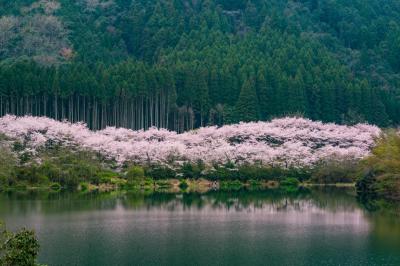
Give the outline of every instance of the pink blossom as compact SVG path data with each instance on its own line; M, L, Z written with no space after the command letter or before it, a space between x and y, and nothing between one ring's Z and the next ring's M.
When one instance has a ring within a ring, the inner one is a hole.
M54 141L63 145L78 147L98 152L110 159L114 159L120 164L130 160L141 165L148 162L163 164L175 164L186 161L193 162L200 160L208 164L232 161L238 164L247 163L261 163L267 165L274 165L296 167L311 166L321 160L334 158L338 160L359 159L369 154L370 150L381 131L378 127L365 124L360 124L353 126L346 126L327 123L317 122L302 118L290 117L273 120L269 122L256 122L227 125L219 128L215 127L205 127L181 134L163 129L152 128L146 131L141 130L135 131L129 129L109 127L99 131L91 131L82 123L59 122L45 117L17 117L8 115L0 118L0 132L9 137L23 141L30 152L34 151L43 146L49 141Z

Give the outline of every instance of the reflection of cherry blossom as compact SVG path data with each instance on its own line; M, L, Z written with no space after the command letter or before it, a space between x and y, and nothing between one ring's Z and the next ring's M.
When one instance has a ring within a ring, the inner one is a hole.
M378 127L365 124L361 124L353 126L343 126L330 123L326 124L301 118L287 118L277 119L267 122L242 123L220 127L206 127L180 134L163 129L152 128L146 131L134 131L129 129L109 127L99 131L91 131L82 123L59 122L48 118L27 116L23 117L5 116L0 119L0 132L10 137L22 140L27 144L26 148L34 150L50 142L56 142L66 146L72 145L99 152L111 159L115 159L120 164L128 160L143 164L149 160L154 163L167 164L188 161L194 162L201 160L208 164L215 162L223 163L229 160L238 163L261 163L267 165L299 167L310 166L323 159L333 158L341 160L350 159L359 159L367 155L374 143L374 138L378 136L381 132Z

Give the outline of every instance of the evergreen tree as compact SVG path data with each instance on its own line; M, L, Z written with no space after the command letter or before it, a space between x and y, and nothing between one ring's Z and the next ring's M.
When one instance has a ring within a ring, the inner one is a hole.
M268 85L263 73L264 71L260 70L258 73L257 78L257 92L259 103L260 111L260 115L262 120L267 120L270 116L272 113L271 102L272 104L272 91Z
M235 106L235 112L236 120L244 122L255 121L259 120L259 108L254 80L250 78L245 81L242 88L237 102Z

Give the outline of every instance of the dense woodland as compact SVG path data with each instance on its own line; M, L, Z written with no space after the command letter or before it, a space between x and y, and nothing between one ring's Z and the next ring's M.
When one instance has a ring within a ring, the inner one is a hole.
M61 120L84 121L95 130L109 125L136 129L154 126L172 129L180 132L201 126L226 124L242 121L266 120L286 115L297 114L316 120L348 124L367 121L381 126L398 125L400 121L400 2L395 0L219 0L115 0L0 0L0 116L8 113L20 115L43 115Z

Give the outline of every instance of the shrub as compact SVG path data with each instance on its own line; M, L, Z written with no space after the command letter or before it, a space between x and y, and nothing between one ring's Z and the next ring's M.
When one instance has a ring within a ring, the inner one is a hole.
M4 227L4 225L1 225L0 240L0 265L9 265L28 266L37 265L36 260L38 253L40 247L35 235L34 231L23 229L16 233L8 232Z
M170 168L163 166L153 166L155 165L148 167L145 170L145 175L157 180L164 179L171 179L176 177L176 175L175 171Z
M158 187L162 189L166 189L171 187L172 186L170 182L167 180L158 180L155 182Z
M204 163L203 165L202 161L199 161L198 163L194 165L190 163L184 163L180 170L181 173L183 177L192 179L195 178L199 178L202 176L202 172L205 168Z
M118 187L122 187L125 183L126 185L126 180L124 179L122 179L118 177L114 177L112 178L111 178L109 183L113 185L116 185Z
M395 132L389 132L379 139L376 146L373 150L371 156L362 161L360 168L359 177L356 185L358 194L365 200L385 199L390 202L400 202L400 136Z
M257 190L262 188L262 182L259 180L250 179L249 182L249 189L253 190Z
M58 167L53 163L49 161L45 161L40 165L39 170L40 171L42 175L46 176L50 181L54 182L58 181L62 173L61 174L61 169Z
M83 182L82 181L79 185L81 191L87 191L89 188L89 183Z
M118 177L118 174L112 171L108 170L99 170L97 174L97 175L99 178L99 183L112 183L113 178Z
M211 171L207 173L206 178L212 180L234 180L239 179L239 174L237 169L228 168L223 166L213 166L215 167L214 170Z
M17 168L16 174L18 182L19 181L25 181L31 184L39 184L48 182L48 178L42 174L39 167L35 165L27 165L29 166L24 166Z
M296 191L297 191L298 187L300 183L298 179L292 177L288 177L280 181L280 187L285 190L289 192Z
M239 168L239 172L238 174L241 180L259 179L266 180L276 180L280 178L283 174L284 170L280 168L267 167L263 166L253 165L245 165L240 167Z
M150 187L153 187L155 183L154 179L150 178L145 178L143 182L142 181L142 185Z
M186 180L181 180L179 184L179 188L182 190L186 190L189 186Z
M326 184L343 183L351 183L355 181L357 174L357 168L358 166L357 162L349 160L350 161L329 161L319 165L313 171L311 175L312 181L316 183Z
M49 187L50 189L56 191L60 191L61 189L61 185L59 183L55 182L53 183L51 183Z
M221 190L230 191L236 191L241 189L245 186L244 185L241 181L237 180L231 180L227 181L221 181L220 184L220 188Z
M0 143L0 186L3 187L13 185L16 181L15 171L15 167L17 163L16 158L9 148L9 147Z
M144 169L142 167L138 166L133 166L129 168L126 174L126 178L129 182L140 181L144 179L145 175Z

